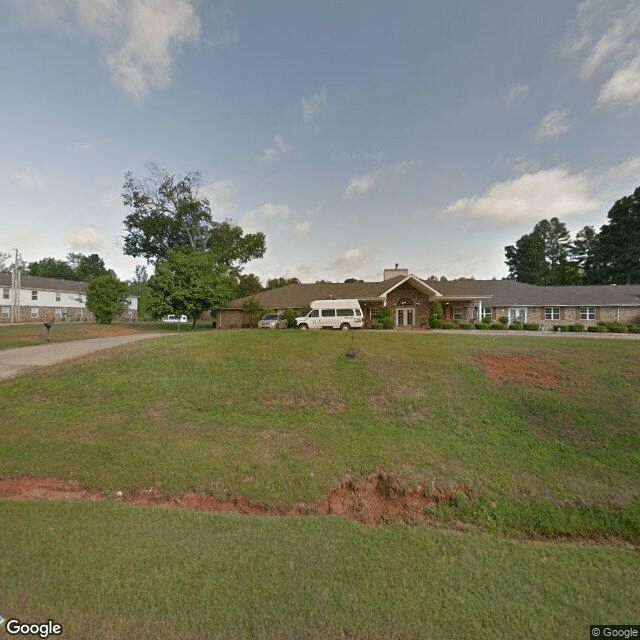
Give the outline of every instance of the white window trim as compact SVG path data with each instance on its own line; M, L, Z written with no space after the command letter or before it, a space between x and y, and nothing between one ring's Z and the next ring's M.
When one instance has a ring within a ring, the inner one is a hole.
M37 301L38 299L38 291L36 290L31 290L31 300L33 301Z
M560 320L560 307L556 306L545 306L545 320Z
M580 320L596 320L597 311L595 306L580 306Z
M40 316L39 311L39 307L31 307L31 313L30 317L33 318L39 318Z
M515 322L526 323L527 321L527 314L528 310L527 307L508 307L508 320L509 324L514 324ZM524 312L524 318L521 319L522 312Z

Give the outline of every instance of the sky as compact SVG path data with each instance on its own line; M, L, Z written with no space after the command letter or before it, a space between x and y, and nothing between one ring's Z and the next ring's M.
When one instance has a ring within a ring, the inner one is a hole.
M215 220L231 219L247 232L264 231L267 253L243 269L262 278L296 277L303 281L381 280L383 269L397 265L418 276L499 278L507 276L504 250L541 220L558 217L573 235L585 225L602 226L613 203L640 185L640 0L451 0L237 1L177 0L0 0L0 115L0 251L19 250L26 263L48 257L64 259L69 252L99 253L121 279L132 278L138 260L122 254L126 210L121 195L126 170L142 178L151 162L178 177L199 170L202 194L210 199Z

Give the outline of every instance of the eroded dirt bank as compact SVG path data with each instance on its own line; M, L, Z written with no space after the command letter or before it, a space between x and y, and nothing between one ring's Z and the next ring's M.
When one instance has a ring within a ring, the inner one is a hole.
M437 525L438 521L432 511L437 505L453 503L459 493L472 494L468 486L463 485L445 488L432 484L412 490L403 489L391 473L378 472L370 477L358 482L350 478L345 478L316 503L299 503L289 507L267 507L256 504L243 497L221 500L212 495L193 492L167 499L160 496L157 487L142 489L130 494L113 493L106 495L82 487L79 483L51 478L0 478L0 498L19 500L77 500L96 501L105 500L144 507L180 508L221 513L235 513L266 516L288 516L299 517L315 514L336 515L356 520L364 524L375 525L392 523L399 520L409 524L423 523L429 525ZM558 535L547 537L533 535L527 538L539 542L562 541L593 546L600 545L612 545L634 550L640 549L639 545L615 536L586 537L569 535ZM460 522L453 525L454 530L472 529L471 525Z
M54 478L0 478L0 497L18 500L109 500L141 506L158 506L168 508L182 508L224 513L235 513L272 516L279 515L300 516L312 514L333 514L354 519L366 524L390 523L400 520L409 523L425 520L430 509L439 504L446 504L454 501L458 491L470 492L467 486L445 489L432 485L428 487L420 486L414 491L403 490L392 476L383 472L379 472L359 483L347 477L316 503L300 503L287 507L265 507L254 503L243 497L221 500L212 495L193 492L167 499L160 496L157 487L142 489L130 494L117 493L108 495L86 489L76 482L59 480Z

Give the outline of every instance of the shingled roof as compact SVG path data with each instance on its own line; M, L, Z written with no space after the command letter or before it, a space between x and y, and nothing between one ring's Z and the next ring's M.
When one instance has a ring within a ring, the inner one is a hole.
M420 280L414 276L408 276L414 285L428 287L442 300L459 300L482 299L484 306L640 306L640 285L537 286L509 280L465 280L428 282ZM361 301L383 300L385 293L407 280L407 276L399 276L378 282L294 284L234 300L227 305L226 309L241 309L248 298L257 298L264 308L300 308L314 300L329 299L357 299Z
M78 281L74 281L43 277L25 276L24 274L20 279L21 288L24 289L77 292L78 293L86 293L86 283ZM4 273L0 273L0 286L4 287L11 286L11 274Z

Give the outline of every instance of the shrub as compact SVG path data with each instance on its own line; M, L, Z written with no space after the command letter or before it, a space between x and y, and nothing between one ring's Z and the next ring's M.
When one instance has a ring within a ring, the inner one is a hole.
M493 330L506 330L508 327L508 325L504 323L498 322L500 323L491 323L490 325L490 329Z
M442 328L443 324L444 324L443 320L436 318L430 318L429 321L429 327L434 329L438 328Z
M523 324L518 322L516 322L509 325L509 329L512 330L523 330Z
M432 304L431 317L435 320L442 320L443 316L443 311L442 306L439 300L435 300Z
M598 321L596 324L599 326L605 326L608 324L604 321Z
M583 324L579 323L575 323L569 326L569 331L572 332L583 332L585 329Z
M295 318L298 317L298 313L293 309L286 309L282 314L284 318L286 318L288 323L288 327L295 327Z
M571 325L554 325L553 330L555 331L559 331L566 332L570 331L570 329Z
M490 325L485 323L475 323L475 329L480 330L484 330L488 329Z
M377 322L376 322L372 324L372 329L377 330L382 330L383 328L383 323Z
M380 320L391 319L392 317L392 311L390 307L386 306L384 306L378 310L378 319Z
M604 333L608 331L607 327L603 325L597 325L593 326L589 326L588 329L589 332Z
M540 327L539 323L525 323L523 326L525 331L539 331Z
M383 329L387 330L392 329L395 327L395 323L393 319L390 317L385 317L382 321L382 325Z
M507 316L500 316L498 319L498 323L507 325L508 324L508 320Z
M454 329L458 328L458 325L452 322L445 322L442 324L442 328L447 330Z
M466 330L470 330L474 328L474 327L473 323L461 323L460 325L460 329Z
M628 331L631 333L637 334L640 333L640 325L628 325Z
M628 333L628 327L624 324L616 322L611 322L607 324L607 328L609 332L616 333Z

